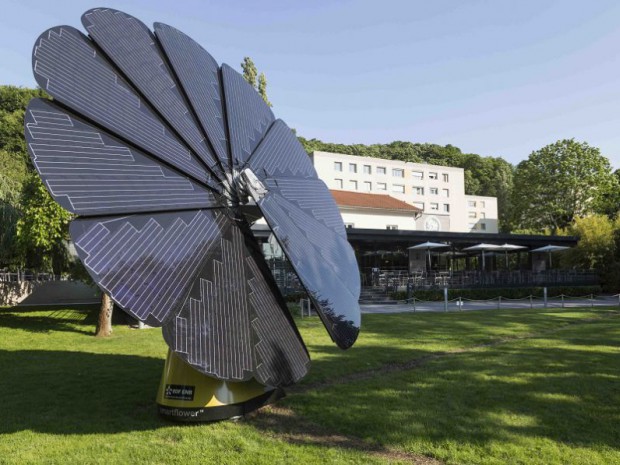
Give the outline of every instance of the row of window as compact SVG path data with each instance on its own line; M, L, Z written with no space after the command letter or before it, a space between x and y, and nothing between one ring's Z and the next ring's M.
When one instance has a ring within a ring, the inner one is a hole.
M439 211L440 209L440 203L430 202L429 205L429 209L432 211ZM417 207L424 211L425 208L425 203L423 202L412 202L413 206ZM450 205L448 204L443 204L442 211L446 213L450 213Z
M405 187L406 186L402 185L395 184L391 186L391 191L397 193L405 193ZM364 181L362 184L362 190L366 192L372 191L372 182L368 181ZM354 180L349 180L348 183L347 188L353 190L358 190L358 181ZM375 191L387 191L387 183L380 183L380 182L375 185ZM344 189L344 183L343 179L335 179L335 185L336 189Z
M393 184L391 187L391 191L397 193L405 193L405 186L400 184ZM368 192L372 191L372 182L368 181L362 181L362 190ZM380 191L387 191L387 183L378 182L375 186L375 190ZM348 180L349 184L348 187L353 190L358 190L358 180ZM337 178L335 181L337 189L344 189L344 183L343 179ZM416 195L424 195L424 188L415 186L413 188ZM430 195L439 195L439 188L430 188L429 191ZM449 198L449 189L441 189L441 193L443 197Z
M486 205L485 201L478 201L469 200L468 203L468 207L474 208L478 206L479 203L479 207L484 208L486 207Z
M468 217L472 219L478 218L483 219L484 219L486 218L486 214L483 212L478 213L474 211L470 211L469 213L468 211Z
M389 230L398 230L398 225L386 225L386 229ZM345 223L345 227L349 229L356 227L355 226L355 224L353 223Z
M416 195L424 195L424 187L414 186L413 189ZM430 195L439 195L439 190L438 188L430 187L429 190ZM448 198L449 196L449 189L441 189L442 196Z
M404 178L404 169L398 168L392 168L391 173L393 177ZM412 171L411 174L414 179L419 180L424 179L424 172L420 171ZM362 170L363 174L372 175L372 165L362 165ZM356 163L348 163L349 173L358 173L358 167ZM343 162L334 162L334 171L339 172L343 172ZM380 167L376 167L376 175L386 175L387 173L386 167ZM433 180L438 180L438 172L428 172L428 179ZM449 173L442 173L443 182L449 182Z

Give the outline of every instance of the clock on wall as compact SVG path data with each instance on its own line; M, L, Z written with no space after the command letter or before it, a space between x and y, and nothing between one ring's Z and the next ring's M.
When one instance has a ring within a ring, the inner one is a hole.
M430 216L428 217L427 217L424 223L424 229L427 231L439 231L441 228L440 221L434 216Z

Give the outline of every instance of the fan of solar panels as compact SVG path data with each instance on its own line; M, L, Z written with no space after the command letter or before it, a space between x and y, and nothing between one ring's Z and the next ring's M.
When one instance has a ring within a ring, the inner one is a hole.
M247 211L258 207L310 297L331 338L344 350L354 343L359 331L359 271L335 202L290 128L281 120L277 120L255 89L227 64L220 65L194 40L173 27L156 22L153 32L135 17L110 9L92 9L81 17L88 36L69 26L52 27L38 38L33 51L33 70L38 84L54 98L31 100L25 116L25 131L30 157L54 200L78 217L70 225L70 234L82 261L95 282L124 310L147 325L160 326L169 348L198 371L225 381L246 381L254 378L266 386L285 386L302 378L309 369L309 356L250 227Z

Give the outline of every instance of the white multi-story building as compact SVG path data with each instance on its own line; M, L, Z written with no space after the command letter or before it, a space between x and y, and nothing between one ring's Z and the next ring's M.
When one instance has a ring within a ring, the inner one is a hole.
M331 190L384 195L388 195L418 208L422 213L414 216L407 224L411 226L410 230L498 233L497 197L490 197L466 195L464 191L464 169L458 168L416 163L315 151L310 155L318 175ZM391 224L376 225L375 229L389 228ZM343 217L345 212L341 206Z

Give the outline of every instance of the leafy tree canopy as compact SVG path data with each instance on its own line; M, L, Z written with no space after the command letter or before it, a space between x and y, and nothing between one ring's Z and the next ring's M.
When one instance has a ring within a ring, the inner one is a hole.
M619 187L618 179L612 172L609 160L601 154L599 149L590 146L585 142L577 142L572 138L558 141L530 154L529 158L518 164L514 176L514 221L522 227L537 229L550 228L554 231L569 226L575 218L595 213L605 213L616 207L614 197Z

